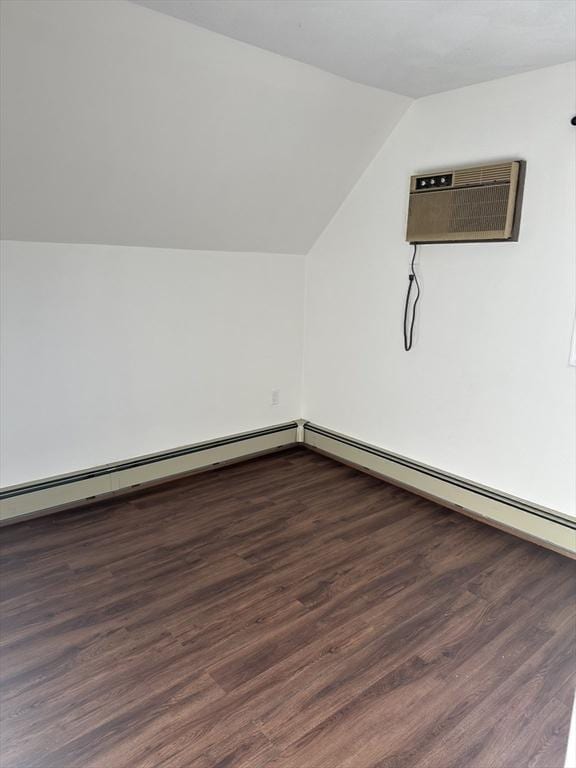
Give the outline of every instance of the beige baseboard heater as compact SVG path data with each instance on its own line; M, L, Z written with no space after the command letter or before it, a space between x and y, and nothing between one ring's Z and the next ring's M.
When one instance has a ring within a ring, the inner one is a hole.
M0 524L17 522L27 517L43 514L132 491L154 484L286 447L295 444L299 423L293 421L285 423L204 442L183 446L175 449L91 468L86 470L47 478L34 482L6 487L0 490Z
M33 517L142 491L157 484L299 444L435 501L439 504L473 516L485 522L573 557L576 556L576 521L559 513L371 445L354 438L302 420L294 421L101 466L77 472L4 488L0 492L0 523L14 523Z
M494 526L572 557L576 557L576 520L552 510L424 464L390 452L314 424L304 422L304 442L309 447L394 484Z

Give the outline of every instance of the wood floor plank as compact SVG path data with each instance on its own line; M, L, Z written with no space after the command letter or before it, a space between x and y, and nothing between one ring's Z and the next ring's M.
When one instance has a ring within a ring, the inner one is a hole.
M0 766L6 768L402 768L562 768L576 671L576 563L303 449L292 449L174 482L131 497L29 521L3 529L0 544Z

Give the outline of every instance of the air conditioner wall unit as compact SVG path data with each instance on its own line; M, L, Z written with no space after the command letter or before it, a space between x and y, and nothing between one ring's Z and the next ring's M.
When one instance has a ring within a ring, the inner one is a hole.
M418 174L411 176L406 241L413 243L440 243L498 241L518 241L526 161L516 160L502 163Z

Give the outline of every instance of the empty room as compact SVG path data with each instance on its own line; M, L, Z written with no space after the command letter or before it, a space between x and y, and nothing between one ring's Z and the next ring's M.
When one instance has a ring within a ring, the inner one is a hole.
M576 768L576 0L1 0L1 119L0 768Z

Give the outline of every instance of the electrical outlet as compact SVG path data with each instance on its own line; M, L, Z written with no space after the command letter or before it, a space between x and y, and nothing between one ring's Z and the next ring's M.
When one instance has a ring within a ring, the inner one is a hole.
M280 389L273 389L271 392L271 405L274 406L279 406L280 404Z

